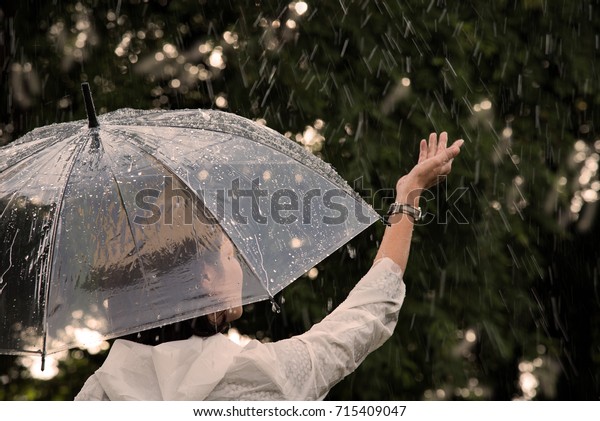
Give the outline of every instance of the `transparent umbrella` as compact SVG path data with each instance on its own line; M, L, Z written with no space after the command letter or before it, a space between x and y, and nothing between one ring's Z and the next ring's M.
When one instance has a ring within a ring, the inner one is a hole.
M88 340L107 339L229 308L233 300L202 288L202 278L212 269L210 256L218 251L223 242L231 242L243 276L240 305L273 298L274 295L378 219L377 213L367 205L329 165L305 150L301 146L270 129L233 114L209 110L145 111L124 109L96 117L88 85L82 85L89 119L37 128L11 144L0 149L0 353L42 355L80 346Z

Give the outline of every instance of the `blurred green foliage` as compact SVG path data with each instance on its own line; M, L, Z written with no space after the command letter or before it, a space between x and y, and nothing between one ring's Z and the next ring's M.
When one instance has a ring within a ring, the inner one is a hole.
M220 108L254 119L264 119L267 125L293 138L322 119L323 147L314 151L330 163L381 213L390 200L385 194L416 161L419 140L430 132L447 130L452 138L465 138L466 145L449 178L423 202L433 215L430 224L416 228L411 258L405 277L408 293L394 337L330 392L329 399L366 400L475 399L597 399L600 394L600 360L598 272L599 266L597 209L599 136L597 131L600 94L598 73L600 19L598 2L486 1L307 1L308 9L300 15L297 2L261 1L220 2L191 0L167 1L26 0L1 7L2 101L0 105L0 144L8 143L37 126L85 117L79 83L90 81L99 113L122 108ZM247 335L275 340L303 332L341 302L372 262L383 227L378 223L320 264L317 279L301 278L281 294L285 300L282 315L273 314L267 304L252 305L235 327ZM14 357L0 357L0 399L72 399L88 376L101 364L104 356L75 350L60 365L60 373L50 381L33 380ZM519 379L533 374L537 380L534 396L519 386Z

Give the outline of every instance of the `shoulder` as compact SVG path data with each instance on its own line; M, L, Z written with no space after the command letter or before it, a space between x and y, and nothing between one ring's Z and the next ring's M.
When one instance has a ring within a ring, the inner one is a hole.
M79 393L75 396L74 401L101 401L108 400L108 397L105 392L96 375L94 374L87 379Z

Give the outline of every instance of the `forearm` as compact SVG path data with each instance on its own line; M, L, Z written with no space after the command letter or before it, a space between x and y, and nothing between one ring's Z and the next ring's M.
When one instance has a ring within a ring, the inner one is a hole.
M431 187L438 183L441 177L446 177L450 172L453 159L460 153L460 149L464 142L460 139L454 142L451 147L447 147L447 133L443 132L440 136L439 142L435 133L430 134L428 143L425 139L421 140L418 164L405 176L398 180L396 187L396 201L417 207L420 196L423 190ZM392 225L387 227L375 260L385 257L389 258L399 265L404 273L408 261L414 221L411 216L403 214L392 215L389 221Z
M412 216L400 213L391 216L389 219L390 226L386 227L375 261L385 257L392 259L402 269L403 274L407 265L412 237L414 222ZM407 186L399 186L396 198L396 202L405 203L417 207L421 190Z

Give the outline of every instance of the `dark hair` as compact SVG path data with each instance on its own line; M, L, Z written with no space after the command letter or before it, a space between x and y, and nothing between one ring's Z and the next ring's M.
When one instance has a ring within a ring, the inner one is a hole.
M122 337L124 339L147 345L157 345L165 342L188 339L192 336L209 337L218 333L224 333L229 328L229 324L226 320L226 311L221 311L216 313L216 322L214 323L210 320L208 314L191 319L169 324L159 327L150 329Z
M187 339L192 336L208 337L216 334L225 332L229 327L226 310L214 312L212 319L208 315L204 315L131 334L121 338L148 345L157 345L164 342ZM205 237L199 242L188 238L177 245L169 254L172 259L183 260L194 259L197 263L196 269L199 280L204 273L204 268L210 266L218 270L222 269L220 265L222 239L225 234L218 225L214 225L209 229L204 230Z

